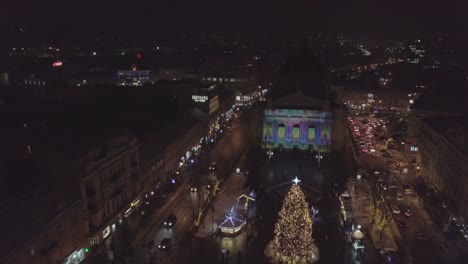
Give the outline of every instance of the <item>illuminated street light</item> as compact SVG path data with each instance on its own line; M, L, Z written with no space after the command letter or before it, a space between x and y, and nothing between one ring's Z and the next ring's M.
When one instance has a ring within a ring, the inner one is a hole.
M273 155L274 154L272 150L271 151L271 147L267 153L270 161L271 159L271 158Z
M320 162L323 157L320 152L319 150L318 155L316 155L316 157L318 162L318 166L320 169Z

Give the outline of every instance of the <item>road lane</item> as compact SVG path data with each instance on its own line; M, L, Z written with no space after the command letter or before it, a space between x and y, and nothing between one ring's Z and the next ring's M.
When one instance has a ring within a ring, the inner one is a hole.
M157 220L139 244L136 249L136 256L133 262L137 264L158 263L176 263L179 258L176 252L183 250L181 244L185 234L192 228L194 219L194 213L192 210L192 202L198 203L197 194L190 192L190 183L182 188L184 188L179 196L171 203L171 207L164 214L161 218ZM232 129L232 131L219 140L212 150L208 154L206 159L199 165L207 167L210 162L215 160L221 163L227 159L231 158L236 151L240 151L245 133L246 129L245 127L238 125ZM163 223L167 216L172 213L176 215L177 219L176 225L171 229L164 228ZM172 237L172 247L166 251L162 251L158 250L158 246L161 240L166 237ZM145 244L154 240L154 248L142 248L141 244ZM156 251L156 254L151 262L152 251ZM207 173L202 173L202 175L207 175Z

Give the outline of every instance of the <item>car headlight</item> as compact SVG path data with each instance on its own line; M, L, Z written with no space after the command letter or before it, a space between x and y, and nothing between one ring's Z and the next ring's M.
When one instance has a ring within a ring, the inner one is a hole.
M161 247L164 249L165 247L166 246Z
M167 222L164 222L164 225L167 225Z
M159 248L161 248L161 245L159 245Z
M173 223L169 223L169 226L173 225L171 224Z

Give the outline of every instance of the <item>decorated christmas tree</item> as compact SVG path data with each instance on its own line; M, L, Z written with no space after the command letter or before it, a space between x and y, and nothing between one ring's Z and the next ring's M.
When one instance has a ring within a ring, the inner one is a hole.
M304 194L301 189L296 178L296 184L292 186L283 202L283 206L279 214L279 219L275 226L275 236L267 251L269 251L269 255L275 263L313 263L318 257L318 250L313 242L312 235L312 222L310 210Z

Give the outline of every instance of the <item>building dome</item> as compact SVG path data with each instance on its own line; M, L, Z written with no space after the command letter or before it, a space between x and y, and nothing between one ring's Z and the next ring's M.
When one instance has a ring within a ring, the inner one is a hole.
M326 68L307 46L307 42L304 40L301 44L301 48L296 52L290 55L280 67L279 72L279 79L277 87L273 88L272 95L275 97L280 97L295 92L296 90L300 90L305 94L316 98L323 99L326 95L327 90L325 82L326 78Z

